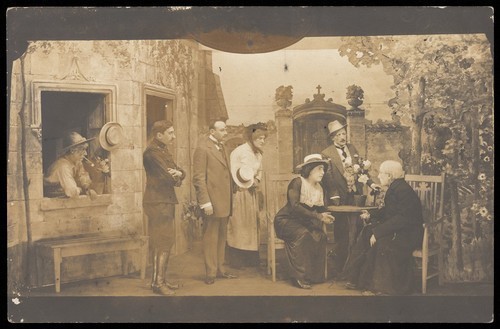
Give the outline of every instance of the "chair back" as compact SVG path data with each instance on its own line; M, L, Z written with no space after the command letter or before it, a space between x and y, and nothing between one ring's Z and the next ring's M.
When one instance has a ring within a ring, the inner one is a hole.
M429 229L434 227L432 225L443 218L444 200L445 173L440 174L442 175L429 176L431 175L410 175L412 174L405 175L405 179L411 187L412 187L419 197L421 202L424 222L424 239L423 244L426 245L430 242L436 242L434 236L440 236L441 227L434 228L439 232L433 232L436 234L430 234ZM430 238L433 241L429 241Z
M415 190L421 201L423 210L427 212L430 217L424 218L425 222L433 222L437 219L443 216L444 198L444 190L445 174L437 176L421 175L405 175L405 179L411 187Z
M274 220L274 217L277 213L287 202L287 191L288 185L292 179L299 175L293 174L267 174L265 178L266 194L266 210L268 217Z

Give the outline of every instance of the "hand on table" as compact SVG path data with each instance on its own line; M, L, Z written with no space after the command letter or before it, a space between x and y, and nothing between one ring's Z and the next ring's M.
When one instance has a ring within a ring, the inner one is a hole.
M323 213L321 213L322 218L321 219L322 222L326 224L331 224L335 221L335 217L330 214L331 213L325 212Z

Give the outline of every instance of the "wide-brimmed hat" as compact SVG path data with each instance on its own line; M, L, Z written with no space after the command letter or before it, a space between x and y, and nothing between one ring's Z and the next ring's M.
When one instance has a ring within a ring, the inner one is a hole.
M325 159L322 158L321 154L311 154L304 157L304 161L303 163L296 166L297 171L298 170L301 170L304 166L312 164L321 164L327 166L328 166L329 161Z
M78 146L85 144L86 148L87 147L86 143L87 143L91 141L96 138L85 139L83 136L76 132L71 132L64 136L62 143L62 148L61 153L65 153L72 148Z
M110 151L118 147L123 139L123 128L119 123L115 122L107 122L101 129L99 136L99 142L102 148L108 151Z
M243 188L248 188L252 186L254 182L254 171L251 167L244 165L240 166L242 167L236 169L233 173L233 176L232 174L234 180L237 185Z
M329 136L330 136L343 128L347 126L347 124L342 125L338 120L334 120L336 121L331 122L328 124Z

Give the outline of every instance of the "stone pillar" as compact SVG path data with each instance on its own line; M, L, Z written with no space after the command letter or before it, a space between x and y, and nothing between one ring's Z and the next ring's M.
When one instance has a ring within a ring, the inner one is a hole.
M292 111L288 110L278 110L275 114L275 119L277 131L278 161L278 173L282 173L285 174L293 172L293 126Z
M365 125L366 127L365 111L362 109L356 108L352 108L347 111L347 130L348 142L354 145L357 149L360 154L358 155L364 158L366 157L366 138Z

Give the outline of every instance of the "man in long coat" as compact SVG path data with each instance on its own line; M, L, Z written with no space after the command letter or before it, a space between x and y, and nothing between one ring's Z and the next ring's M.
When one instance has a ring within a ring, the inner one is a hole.
M232 212L232 198L233 198L231 173L230 172L229 157L222 143L227 133L225 122L221 120L216 120L209 125L209 137L201 140L194 153L193 162L193 181L198 202L204 214L204 229L203 244L206 272L205 284L213 284L216 277L223 278L236 278L236 275L225 271L224 266L228 219Z
M347 288L370 290L375 293L392 294L406 294L412 291L414 276L414 264L412 252L421 245L423 236L423 224L421 203L417 194L404 179L404 172L399 162L389 160L383 162L380 167L379 178L382 186L388 186L385 196L383 207L370 213L365 212L362 216L371 223L364 227L345 267L344 276L348 280Z

